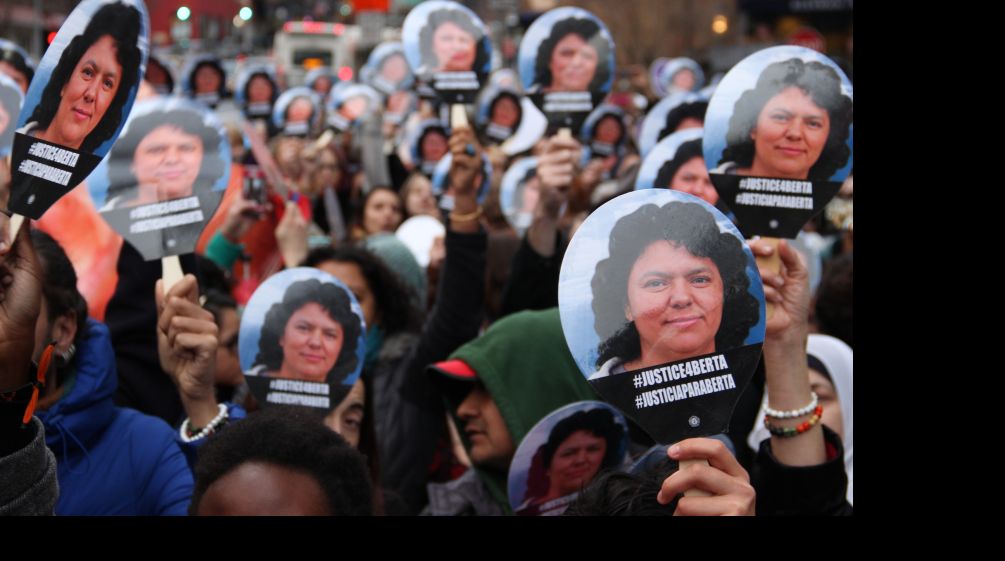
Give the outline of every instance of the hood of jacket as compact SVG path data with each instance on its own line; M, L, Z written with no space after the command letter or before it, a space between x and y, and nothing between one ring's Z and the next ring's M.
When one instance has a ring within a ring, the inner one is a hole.
M495 402L506 423L515 447L538 421L556 409L573 402L600 399L578 368L569 350L564 337L557 307L543 311L525 311L513 314L494 323L483 335L461 347L451 355L450 360L458 359L467 364L475 373ZM481 468L476 469L495 500L503 506L507 513L511 512L506 492L507 473ZM462 397L461 392L447 393L448 406L456 421L456 411ZM470 452L470 443L461 429L461 437L466 449ZM458 428L463 429L463 423L458 422Z
M69 384L68 391L57 400L47 411L37 413L45 426L46 445L59 457L65 460L67 455L85 452L89 445L113 419L114 413L113 395L117 386L115 359L108 328L92 318L87 319L85 336L81 339L73 361L74 369L71 380L63 381Z

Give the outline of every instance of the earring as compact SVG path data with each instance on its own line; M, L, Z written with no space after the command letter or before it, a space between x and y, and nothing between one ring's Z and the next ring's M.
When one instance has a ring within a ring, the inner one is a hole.
M75 346L72 342L64 352L60 353L60 356L64 363L65 364L69 364L73 357L75 353Z

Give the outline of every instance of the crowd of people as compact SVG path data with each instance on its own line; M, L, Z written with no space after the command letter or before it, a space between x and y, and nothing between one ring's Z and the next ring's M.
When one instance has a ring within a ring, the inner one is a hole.
M633 189L649 167L651 188L687 192L736 220L708 172L825 181L847 164L851 104L836 73L826 64L785 61L770 65L735 105L751 118L731 120L721 161L708 161L694 130L664 150L657 144L702 126L716 80L706 87L700 64L682 59L655 84L631 83L606 66L608 47L588 25L571 26L545 43L550 58L539 62L541 92L572 91L613 79L619 86L574 135L557 134L528 99L510 69L494 69L466 123L451 120L450 105L407 67L402 48L384 48L357 82L343 82L326 67L309 73L304 84L288 84L276 68L254 67L229 77L222 62L208 53L191 57L183 72L152 54L144 76L129 76L133 54L108 43L136 40L86 32L76 49L109 70L110 80L73 89L81 69L67 68L64 87L54 72L44 95L62 96L53 114L33 114L25 134L74 147L97 147L121 123L100 118L137 81L137 103L163 97L185 98L217 114L227 138L186 114L137 116L112 147L105 204L92 202L87 181L58 201L44 216L11 231L8 211L0 216L0 481L0 514L86 515L513 515L506 484L517 447L536 424L556 409L581 401L603 401L591 381L706 353L743 338L757 320L741 243L709 223L696 223L676 206L641 208L612 231L611 257L598 266L593 289L618 295L593 304L605 335L588 381L567 346L558 307L559 275L569 242L595 209ZM544 493L518 510L525 514L573 492L564 515L846 515L852 512L852 181L849 175L832 205L811 220L795 240L746 242L754 256L781 262L759 270L767 313L761 360L721 436L660 443L629 418L624 462L613 455L621 433L606 410L595 428L562 423L541 448L536 484ZM209 212L193 252L181 256L183 279L167 287L159 260L148 260L101 218L103 212L184 197L228 178L216 213ZM476 26L430 17L428 68L464 71L490 62ZM313 268L337 279L353 296L316 280L297 281L266 313L258 348L245 351L241 316L256 289L283 270ZM672 306L696 311L667 336L635 279L640 262L671 277L704 267L710 271L673 296ZM348 383L325 408L265 402L247 381L253 377ZM0 41L0 70L26 93L36 66L22 49ZM103 112L80 126L58 129L61 111L80 111L84 100ZM661 113L644 150L664 160L644 166L642 123L657 109ZM12 170L7 159L0 166L0 209L7 209ZM553 465L571 472L560 485ZM395 235L409 224L415 240Z

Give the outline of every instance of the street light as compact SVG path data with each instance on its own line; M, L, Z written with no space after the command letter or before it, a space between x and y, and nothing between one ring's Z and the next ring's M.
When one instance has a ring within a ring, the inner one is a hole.
M246 21L250 20L253 16L253 9L247 6L243 6L239 11L239 15L240 19Z
M191 10L186 6L182 6L177 9L176 14L177 18L181 21L187 21L191 15Z

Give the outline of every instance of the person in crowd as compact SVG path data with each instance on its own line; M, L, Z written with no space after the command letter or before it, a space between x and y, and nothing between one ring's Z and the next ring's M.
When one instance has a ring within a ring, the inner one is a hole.
M107 327L88 317L86 303L76 288L76 276L71 264L57 243L48 235L36 230L30 233L42 270L42 309L36 329L36 361L40 360L49 342L53 344L52 367L47 375L45 388L40 394L36 412L46 429L46 442L56 455L60 492L56 515L185 515L193 484L191 472L174 430L160 419L111 404L116 385L114 356Z
M259 515L368 516L373 514L372 485L366 470L364 459L346 440L320 423L306 412L294 407L273 406L228 427L202 446L195 469L196 484L189 513L198 516L255 516Z

